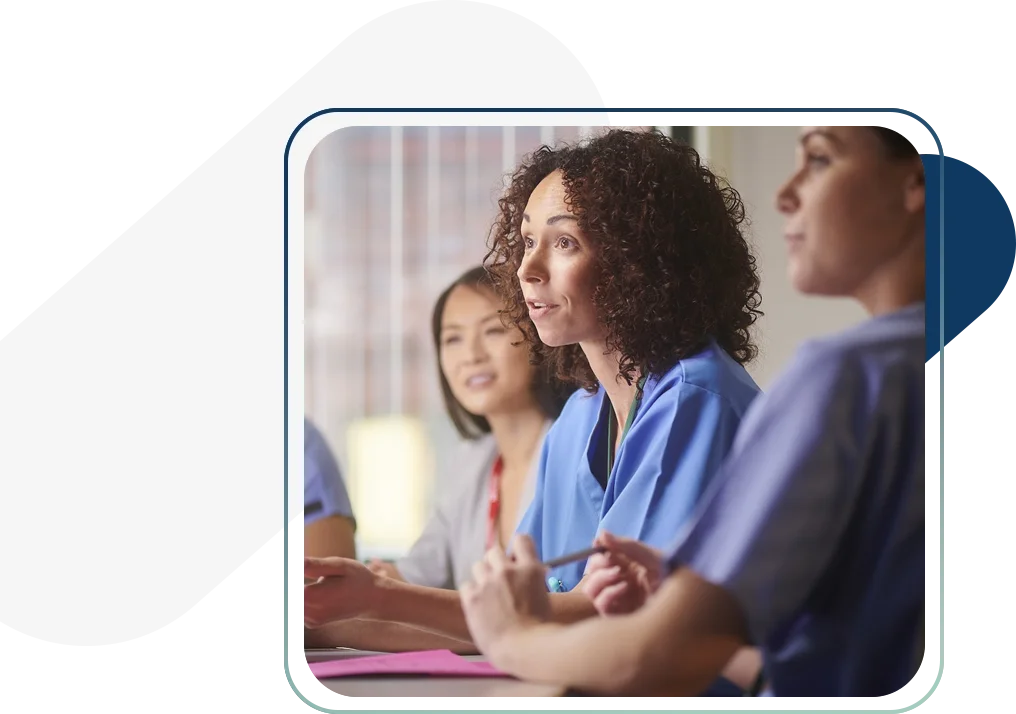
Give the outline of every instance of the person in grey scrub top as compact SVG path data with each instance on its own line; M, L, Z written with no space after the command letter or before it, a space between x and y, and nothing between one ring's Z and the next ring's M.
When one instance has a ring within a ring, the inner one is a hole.
M386 589L385 581L398 581L431 588L452 589L468 578L470 569L491 546L505 547L532 499L543 439L571 392L532 364L519 330L504 327L499 312L502 308L483 267L475 267L459 277L437 298L432 317L432 333L439 364L439 379L447 414L464 440L454 461L456 471L445 480L452 485L437 496L437 504L421 535L405 556L392 563L373 561L365 568L348 559L309 560L312 566L354 572L354 577L345 576L343 598L322 598L319 606L312 586L305 597L305 609L341 607L371 600ZM465 644L400 624L362 618L334 622L305 632L307 646L344 646L375 650L404 650L438 648L469 651Z

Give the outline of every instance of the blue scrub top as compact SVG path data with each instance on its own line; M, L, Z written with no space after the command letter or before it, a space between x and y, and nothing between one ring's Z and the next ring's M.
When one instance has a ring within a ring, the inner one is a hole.
M898 690L914 676L923 656L925 468L924 410L925 316L923 303L871 320L843 334L805 345L769 393L757 401L746 417L730 455L703 501L699 512L669 558L671 567L688 567L708 581L725 589L737 599L754 642L762 648L770 694L780 696L882 696Z
M601 386L593 395L581 389L572 395L544 442L534 500L517 530L532 537L542 561L587 548L601 529L640 540L660 549L671 544L729 449L745 410L760 391L745 369L713 342L704 351L681 361L663 375L648 377L637 413L615 457L614 465L604 488L593 473L600 465L610 405ZM583 577L585 560L556 567L547 575L560 581L562 591L573 589Z
M305 526L325 517L335 515L353 519L353 515L349 497L336 460L322 434L309 420L305 418L304 457L304 504Z

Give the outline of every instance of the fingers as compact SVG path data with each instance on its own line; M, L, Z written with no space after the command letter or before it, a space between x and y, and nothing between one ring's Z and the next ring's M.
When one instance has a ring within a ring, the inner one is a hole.
M495 546L487 551L484 560L494 569L504 568L509 561L508 557L500 547Z
M601 572L609 569L613 567L610 563L608 557L604 554L595 554L588 559L583 573L583 577L580 583L582 591L590 597L595 597L588 592L587 586L591 578Z
M604 589L625 579L625 572L620 568L616 566L615 567L599 569L594 572L587 573L586 577L582 579L582 592L591 600L595 600Z
M636 573L642 567L623 554L610 552L596 553L588 559L584 574L589 575L593 574L601 570L607 570L618 568L629 573L631 577L635 577Z
M658 570L662 561L662 553L655 549L637 540L617 536L605 531L597 536L595 543L606 548L609 553L615 556L623 556L649 569Z
M540 565L532 540L527 536L516 536L513 542L513 556L508 556L500 547L495 547L488 550L483 559L472 566L472 577L471 581L460 586L460 592L473 592L489 580L493 578L506 576L511 578L513 573L525 566Z
M512 548L517 564L524 566L528 566L535 565L540 563L533 540L527 535L523 534L515 535Z
M618 558L622 558L640 560L637 556L641 551L643 546L640 542L631 539L616 536L608 532L604 531L599 534L594 542L595 545L601 546L607 549L604 555L611 557L616 561Z
M304 595L304 620L305 626L315 628L327 623L329 619L325 613L325 601L318 592L319 586L312 585L305 586Z
M305 557L305 577L313 578L324 577L339 576L347 574L349 566L348 559L335 557L323 558L315 558Z
M390 563L375 559L373 559L367 563L367 567L370 572L378 576L392 578L397 577L397 569Z
M587 561L585 569L585 575L591 574L597 571L612 567L609 558L609 553L597 553L589 557Z
M594 605L600 614L616 614L629 611L633 609L633 605L627 597L630 591L630 584L626 581L622 581L604 588L594 600Z
M472 567L472 580L473 584L478 584L483 582L490 576L491 570L490 564L485 559L475 563Z
M607 548L608 552L630 555L639 546L643 546L640 542L629 538L618 536L604 530L596 537L595 544Z

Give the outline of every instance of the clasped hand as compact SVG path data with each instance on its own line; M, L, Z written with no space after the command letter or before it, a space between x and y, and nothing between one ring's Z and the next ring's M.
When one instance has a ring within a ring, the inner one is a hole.
M309 580L304 589L305 627L318 627L333 621L370 616L376 604L377 584L381 576L375 574L365 565L355 560L336 557L323 558L305 558L305 580Z
M550 603L545 583L545 571L537 555L532 540L526 535L517 535L513 542L513 556L508 556L499 548L495 547L488 551L484 559L473 566L473 579L459 587L462 605L473 642L482 652L496 661L496 649L512 634L549 619Z

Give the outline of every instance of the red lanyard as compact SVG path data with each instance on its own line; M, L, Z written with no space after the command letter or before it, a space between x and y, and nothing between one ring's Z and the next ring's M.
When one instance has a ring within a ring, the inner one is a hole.
M489 482L488 503L488 523L486 547L488 550L498 543L498 524L500 513L500 491L501 479L503 468L503 460L499 455L493 465Z

